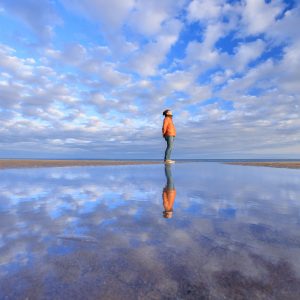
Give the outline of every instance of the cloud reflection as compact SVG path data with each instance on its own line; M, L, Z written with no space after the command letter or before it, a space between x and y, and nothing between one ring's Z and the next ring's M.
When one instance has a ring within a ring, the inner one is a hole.
M238 289L242 296L247 291L251 295L258 293L264 297L270 297L275 289L280 296L287 289L291 295L299 291L300 281L300 245L299 222L300 209L299 172L295 170L251 168L210 163L187 163L165 168L159 165L146 166L89 167L1 170L0 175L1 188L0 197L0 298L67 298L71 297L120 299L124 292L130 298L188 298L217 298L223 295L234 298ZM173 210L176 192L176 213L171 222L166 222L161 216L162 203L165 211ZM173 191L171 200L162 198L162 185L163 192Z

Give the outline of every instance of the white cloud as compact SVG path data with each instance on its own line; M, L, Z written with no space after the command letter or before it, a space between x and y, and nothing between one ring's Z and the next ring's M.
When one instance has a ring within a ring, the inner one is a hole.
M82 45L77 43L78 44L66 44L63 50L58 50L51 48L47 48L45 52L50 60L54 60L55 64L57 60L62 65L66 67L70 65L74 67L85 77L85 82L89 82L86 79L89 78L91 79L97 76L96 85L104 86L104 85L108 88L121 86L126 84L130 82L131 76L128 74L118 71L118 64L110 62L106 60L110 55L111 53L108 48L103 46L99 46L87 48Z
M194 41L190 41L187 47L186 52L186 56L185 60L187 64L192 66L196 63L199 63L198 71L202 73L206 71L208 68L217 66L220 62L221 58L219 51L215 47L216 42L222 37L223 37L228 30L228 26L223 26L222 23L215 23L207 26L203 34L203 41L201 42Z
M265 1L255 0L245 0L244 3L242 18L242 22L245 26L245 30L247 34L252 35L263 33L276 22L276 18L283 9L283 5L282 1L278 0L267 3Z
M126 0L122 1L114 0L108 2L104 0L91 0L83 1L77 0L73 1L69 0L62 0L62 2L67 9L94 22L99 25L99 31L105 38L110 48L112 54L115 58L119 58L120 56L127 55L135 50L137 47L134 43L127 40L122 34L122 30L126 19L134 7L135 1L133 0Z
M212 95L212 91L210 86L204 85L199 85L197 86L191 87L190 91L189 91L191 98L191 103L200 103L205 100L209 99Z
M69 0L62 0L63 4L68 8L75 11L81 15L83 15L104 26L105 30L112 31L118 30L123 24L127 16L131 10L134 6L134 0L125 0L121 1L115 0L110 0L109 2L104 0L89 0L83 1L77 0L73 1Z
M288 41L288 42L299 41L300 39L300 33L298 29L299 25L300 13L300 7L299 5L294 8L285 12L284 16L280 19L275 22L272 26L266 29L266 35L270 38L271 38L273 43L278 44L284 43Z
M15 107L22 95L21 94L22 87L20 84L14 83L15 82L10 83L6 81L2 81L1 83L0 81L0 92L1 96L0 99L1 108L11 108Z
M277 64L277 68L274 70L273 77L276 73L278 77L277 85L278 83L278 88L280 88L286 93L299 95L300 91L300 87L299 83L300 77L300 52L299 54L300 40L291 45L286 47L284 51L284 56L282 60Z
M156 74L159 65L163 62L171 47L177 40L182 27L182 23L176 20L172 20L166 23L165 23L160 33L153 42L149 42L140 50L136 51L130 59L128 65L128 67L143 76L152 76Z
M33 74L32 72L34 60L31 58L27 59L23 59L16 57L18 56L14 56L14 51L13 49L6 46L0 44L0 66L3 70L9 74L21 79L27 80L31 78Z
M238 65L242 68L248 64L250 62L260 57L260 56L263 52L265 49L265 43L261 40L259 39L255 41L250 43L245 43L241 45L240 46L237 50L236 52L235 59L236 60Z
M232 55L222 54L221 57L220 61L220 65L226 67L224 68L230 69L236 72L241 72L245 70L245 68L247 68L249 64L250 63L258 59L263 54L265 49L266 49L266 43L262 40L258 39L257 41L246 43L240 44L239 46L235 48L235 53Z
M191 68L194 68L198 74L199 75L204 72L208 69L214 66L217 66L220 60L220 58L219 54L217 50L213 50L206 48L204 44L197 42L193 41L195 42L190 42L186 50L186 54L185 63L187 66L191 66Z
M188 15L188 20L192 22L193 21L210 21L208 22L214 21L219 18L221 13L222 7L222 1L218 0L194 0L192 1L191 1L187 9Z
M151 36L159 34L162 29L163 23L171 19L175 18L182 8L186 1L185 0L177 1L168 0L162 1L158 0L150 1L144 1L138 0L131 14L128 19L128 22L132 29L134 31L147 36Z
M31 29L37 36L42 42L48 42L53 36L53 29L56 25L61 24L61 20L58 15L55 11L54 6L52 2L47 0L42 0L38 1L32 0L16 0L12 1L8 0L3 0L2 3L4 10L23 21L26 25L30 27Z
M235 100L239 100L243 95L247 94L248 90L254 87L261 88L265 90L268 89L273 88L274 85L272 73L274 70L274 63L270 60L266 61L266 62L259 65L255 68L250 69L244 76L237 78L230 78L225 87L220 91L219 95L225 99Z
M195 78L194 78L193 74L185 71L174 71L176 72L166 74L165 77L166 83L168 87L171 91L184 91L189 87L194 84L194 82Z

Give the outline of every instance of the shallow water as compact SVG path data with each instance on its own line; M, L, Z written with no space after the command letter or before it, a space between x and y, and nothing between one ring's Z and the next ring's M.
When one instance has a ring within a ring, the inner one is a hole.
M0 299L300 299L300 170L237 166L199 162L177 164L165 171L164 165L19 169L0 171ZM166 197L174 197L163 201L163 189Z

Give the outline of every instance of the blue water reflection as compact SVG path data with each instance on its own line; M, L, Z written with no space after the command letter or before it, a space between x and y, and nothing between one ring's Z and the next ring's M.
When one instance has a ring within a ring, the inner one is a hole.
M215 163L184 163L171 166L157 165L24 169L0 170L0 299L107 299L124 299L124 294L129 299L158 299L162 298L203 299L254 299L258 298L295 299L300 293L300 170L232 166Z

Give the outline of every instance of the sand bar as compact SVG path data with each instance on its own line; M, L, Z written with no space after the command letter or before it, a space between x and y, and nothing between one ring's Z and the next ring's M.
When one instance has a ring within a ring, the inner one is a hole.
M254 162L229 162L225 164L235 165L252 166L272 167L279 168L286 168L299 169L300 167L300 161L285 161L267 162L256 162L252 161Z
M125 165L138 165L159 164L163 162L158 161L137 161L131 160L133 161L109 160L47 160L25 159L0 159L0 169L23 168L51 167L61 167L84 166L102 166Z

